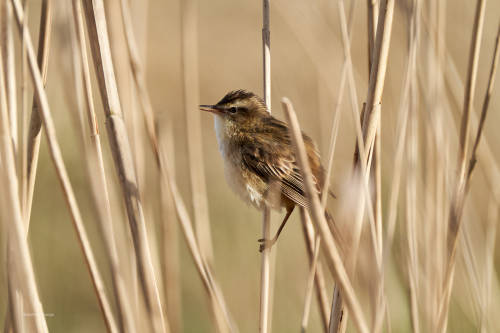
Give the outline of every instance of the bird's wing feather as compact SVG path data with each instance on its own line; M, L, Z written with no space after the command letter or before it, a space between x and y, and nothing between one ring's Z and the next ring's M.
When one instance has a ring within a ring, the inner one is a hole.
M279 131L278 135L268 135L275 140L264 139L260 140L246 141L245 145L241 148L243 162L245 166L257 174L267 183L275 182L279 183L282 194L299 205L308 208L309 204L305 194L305 188L303 178L300 172L288 132L285 124L275 119L272 119L273 131ZM262 135L267 133L262 133L256 138L263 138ZM314 180L318 187L317 179L313 176ZM313 143L308 137L303 138Z

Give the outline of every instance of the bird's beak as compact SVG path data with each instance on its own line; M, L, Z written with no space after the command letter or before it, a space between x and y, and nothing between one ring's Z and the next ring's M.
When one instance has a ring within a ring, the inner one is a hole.
M223 113L223 109L216 105L199 105L200 110L209 112L213 113L217 115L221 115Z

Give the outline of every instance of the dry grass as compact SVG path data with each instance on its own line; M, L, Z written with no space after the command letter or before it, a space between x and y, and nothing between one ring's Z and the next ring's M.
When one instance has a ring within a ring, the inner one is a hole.
M498 229L500 202L499 134L494 131L500 119L498 86L495 82L500 55L499 4L492 2L409 0L311 2L275 0L260 3L186 0L181 2L76 0L69 2L0 0L0 203L1 237L0 317L4 332L91 331L128 332L241 332L253 331L394 332L499 331ZM262 92L269 109L284 97L281 108L273 108L273 116L286 116L312 210L294 214L276 246L259 254L256 238L269 238L275 216L267 209L262 213L248 210L227 190L211 124L198 110L198 104L213 103L226 92L239 87ZM320 143L327 182L321 198L316 195L300 132L301 128ZM335 217L335 228L325 220L325 208ZM271 73L271 36L273 40L273 69ZM337 199L327 196L331 188Z

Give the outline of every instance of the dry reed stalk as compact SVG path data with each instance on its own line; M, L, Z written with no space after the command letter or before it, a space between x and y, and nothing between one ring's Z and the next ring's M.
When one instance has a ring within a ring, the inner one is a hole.
M323 267L320 260L317 264L315 279L315 284L316 296L324 331L328 333L328 329L330 317L329 297L328 297L325 285L325 279L323 271ZM314 256L314 249L315 231L309 216L304 208L302 206L300 209L301 222L308 256L310 264L312 264Z
M368 189L368 176L370 172L365 163L361 163L360 167L365 180L362 184L362 189L365 195L360 198L356 212L354 228L352 239L352 246L349 257L347 259L349 272L354 273L355 269L364 213L365 204L368 203L368 215L371 227L370 232L372 239L377 266L380 268L382 252L381 245L381 228L380 201L377 205L379 208L379 218L378 229L375 219L375 212L370 193ZM344 49L344 56L346 60L348 77L350 88L353 120L355 124L357 138L356 143L355 162L357 159L357 154L360 154L362 161L368 161L367 151L365 145L359 118L358 113L359 108L358 105L351 58L349 38L343 1L338 1L340 24ZM334 302L332 310L332 318L336 318L336 321L330 320L330 332L343 332L346 330L347 312L343 310L341 295L337 289L334 295ZM368 162L368 167L372 164Z
M374 194L373 207L375 218L375 222L376 240L377 246L375 250L378 251L378 257L381 258L383 253L382 220L382 194L381 155L381 117L377 125L377 131L374 140L374 148L372 166L374 175L373 180L375 189ZM375 333L380 332L385 312L383 304L385 300L383 294L383 290L384 270L380 266L380 275L376 276L377 284L373 301L373 325ZM369 49L368 74L370 74L372 57L374 49L373 48L376 36L375 22L378 22L378 13L379 8L374 1L368 1L368 29ZM379 262L381 266L383 262Z
M135 35L132 27L134 26L130 12L128 1L120 1L121 19L128 56L128 63L130 67L134 84L142 111L147 134L148 134L150 143L153 145L153 149L156 158L157 154L158 146L156 131L156 125L154 119L154 112L147 94L147 88L139 53L139 49L137 45ZM135 137L136 153L138 155L139 141L139 129L135 120L136 112L133 112L134 121L132 125L136 132L134 136ZM138 164L142 162L137 160L140 156L136 156L136 163ZM138 171L145 168L143 167L137 169Z
M4 66L4 70L7 94L6 93L9 119L9 124L11 131L13 148L15 156L17 157L18 147L17 112L16 81L14 55L14 48L12 30L13 19L12 16L12 4L8 1L2 1L0 10L1 20L0 34L1 46L3 54L3 63L0 65Z
M483 299L483 307L480 325L482 333L488 330L487 317L489 308L491 301L491 289L493 273L493 266L498 216L498 208L492 200L489 206L488 221L486 228L486 257L485 261L486 263ZM488 80L488 87L485 96L475 142L472 151L472 156L469 162L469 166L467 182L469 181L477 159L476 157L476 153L481 137L484 122L486 118L486 114L493 89L493 85L500 56L500 23L499 25L496 40L494 54L490 72L490 76Z
M19 149L17 129L17 108L16 85L15 67L14 58L14 48L12 30L12 4L8 1L1 1L0 6L0 43L3 56L3 61L0 66L3 66L4 80L6 87L5 102L8 112L8 118L11 136L11 140L15 163L18 163L17 158L19 155ZM16 282L18 279L15 273L15 265L12 264L14 254L10 245L7 245L7 259L6 263L8 298L4 330L8 333L12 328L18 332L24 331L23 322L23 314L20 309L22 306L22 298L16 297L19 292Z
M121 1L104 1L105 11L107 15L108 30L113 62L123 116L129 138L140 196L142 200L146 222L152 220L152 201L148 196L147 168L149 160L146 154L147 140L141 101L134 76L129 55L128 38L127 31L131 31L136 40L142 41L135 45L137 54L145 61L143 49L148 40L141 34L147 14L142 9L147 6L148 1L132 2L128 6L134 6L133 15L129 22L125 23L123 15ZM150 236L154 233L152 223L146 223L146 229L150 243L150 248L155 249L155 238ZM154 258L157 251L152 251Z
M418 122L417 113L415 76L411 75L408 111L408 139L406 143L407 176L406 187L406 227L408 254L407 266L409 283L410 303L410 314L412 327L415 332L420 332L419 310L418 303L419 288L418 281L420 275L419 264L418 239L416 220L417 222L417 176L418 154Z
M333 277L339 283L348 308L351 312L357 329L361 332L368 332L368 327L364 318L361 307L354 293L351 283L347 274L327 223L318 197L317 197L309 164L306 156L304 144L296 115L289 100L285 98L281 101L290 127L292 140L296 150L296 155L305 185L307 197L310 205L314 223L322 240L324 254Z
M149 139L160 173L161 183L164 193L168 193L173 196L174 203L182 228L185 237L202 279L207 289L214 313L215 320L219 331L224 332L228 330L233 331L237 330L230 318L229 312L222 295L213 276L210 265L204 260L198 260L201 255L197 242L191 243L191 236L194 232L183 202L178 192L173 177L171 176L172 172L166 164L166 159L159 150L157 132L154 124L156 123L154 113L152 109L150 98L145 85L142 68L131 30L127 34L127 41L129 49L130 63L133 68L133 72L137 90L141 100L141 108L142 107ZM128 8L124 2L122 4L124 23L128 26L129 19ZM171 191L177 192L177 196L173 195Z
M372 238L375 238L374 243L374 249L378 272L377 278L373 309L374 313L374 320L375 332L381 328L384 312L382 304L384 302L383 291L383 274L381 258L382 256L382 217L381 188L380 145L380 119L381 99L384 86L388 55L391 37L394 6L394 1L390 0L386 0L380 4L379 13L372 2L368 2L369 11L369 34L368 38L369 42L373 40L373 46L368 45L371 51L371 55L369 51L369 66L370 72L368 93L365 105L365 111L362 117L363 127L363 138L365 151L373 159L372 163L366 164L368 160L362 159L360 164L371 165L373 162L374 168L375 197L372 203L370 193L367 194L367 198L370 202L369 207L373 207L375 218L374 222L370 222ZM374 36L374 23L377 19L377 29ZM363 170L364 177L368 178L370 173Z
M264 100L267 106L269 112L271 112L271 65L270 42L270 0L263 0L262 5L263 20L262 33L263 68L263 90ZM267 248L262 251L261 268L260 312L259 313L259 333L265 333L270 332L269 324L271 314L270 305L271 301L270 278L270 256L271 248ZM262 239L270 239L271 216L269 207L265 207L263 211L262 222Z
M442 222L447 220L446 215L447 200L449 199L446 194L446 176L449 172L448 161L443 158L443 147L450 147L447 141L443 118L443 113L446 97L443 87L443 68L445 60L444 56L446 48L445 38L446 32L446 1L440 1L429 7L429 18L433 21L434 33L430 35L434 41L427 40L428 46L428 84L430 97L427 103L433 110L429 112L429 120L432 125L432 131L428 132L427 141L429 156L425 158L429 162L434 161L431 165L425 166L428 171L425 182L428 189L425 199L424 220L430 220L434 219L435 223L430 223L425 234L429 252L436 253L436 256L425 256L424 269L433 274L429 278L433 281L442 281L443 269L446 258L445 250L447 226ZM439 283L434 283L432 288L426 288L427 292L424 297L426 301L422 306L430 315L429 322L433 323L437 322L434 314L438 312L439 302L437 295L441 294L441 287Z
M134 85L133 74L130 68L130 64L123 26L120 1L104 1L104 11L106 15L106 21L115 77L121 109L131 151L139 196L143 205L143 213L146 221L153 221L153 217L148 214L149 203L151 202L147 196L147 188L145 168L147 160L145 156L145 146L143 128L144 121L138 104L138 100ZM142 289L136 256L135 246L126 246L128 263L131 270L129 282L133 290L133 305L145 312L137 317L142 321L138 324L145 328L151 326L146 303L142 294ZM134 29L139 28L140 13L135 13L134 18ZM155 233L150 232L154 224L149 222L146 226L146 234L150 236ZM126 226L127 234L133 242L133 238L130 227ZM149 249L155 249L152 239L148 236ZM141 4L146 3L142 0Z
M19 0L12 0L17 23L20 35L22 34L24 44L26 48L28 61L31 75L34 86L39 107L38 110L44 126L49 149L59 181L63 190L66 201L72 217L73 224L75 228L81 249L82 249L87 267L91 276L91 278L108 330L112 332L117 332L116 324L112 314L110 306L104 291L104 285L94 258L82 220L78 206L62 157L61 151L57 140L55 128L50 111L48 101L43 86L41 74L38 68L29 31L27 28L23 30L23 12Z
M386 244L384 249L383 262L383 269L387 268L387 263L390 253L392 247L396 223L397 209L400 183L401 179L404 149L407 144L407 132L409 132L407 125L409 116L410 104L409 99L412 91L411 87L415 85L414 78L416 74L417 45L419 38L417 26L418 18L418 11L414 8L411 14L409 26L409 41L408 64L406 70L398 114L396 141L396 149L394 161L394 168L389 199ZM418 320L415 320L415 310L416 310L414 289L415 281L412 269L413 265L409 265L410 297L410 305L413 327L414 331L419 331ZM382 323L378 323L378 329L381 329ZM415 107L412 112L416 112ZM412 93L413 98L416 94Z
M487 136L481 139L483 143L477 147L478 158L484 162L479 165L484 169L488 181L486 183L490 185L490 189L497 203L500 202L500 192L494 184L500 183L500 170L490 147ZM449 54L444 54L449 61L446 61L445 82L451 97L449 101L451 106L449 107L456 109L460 107L458 100L463 99L460 95L464 90L462 81L457 72L456 66L453 60ZM474 128L477 124L477 117L475 113L471 111L471 116L470 120ZM438 303L438 309L442 304ZM442 281L443 277L439 280Z
M153 109L150 101L147 95L147 88L142 65L133 29L133 25L129 6L127 1L121 0L120 5L123 27L127 48L130 66L135 85L143 113L145 124L149 138L155 152L158 150L158 142L156 142L157 137L156 132L156 128Z
M306 288L304 307L301 325L301 332L305 333L307 328L310 310L312 295L314 287L314 283L316 272L319 255L320 241L319 235L315 237L313 259L310 265L310 268Z
M367 7L368 11L367 11L368 45L368 72L371 72L372 65L372 61L376 36L376 29L377 27L379 7L377 5L378 0L367 0Z
M195 7L192 2L188 4L183 12L184 17L183 30L187 38L183 42L183 53L191 59L185 60L185 95L186 105L187 113L194 117L188 120L190 131L188 138L192 139L191 167L193 200L195 208L195 219L197 223L196 233L200 248L199 252L203 257L203 265L212 265L213 255L208 217L208 207L203 169L200 165L202 153L195 151L200 149L201 137L196 138L196 133L200 133L199 114L190 111L198 108L198 102L190 96L192 91L197 91L198 84L191 82L197 75L196 61L191 58L197 53L190 51L195 45L196 38L192 36L195 32ZM155 124L154 114L145 83L142 65L138 53L133 33L129 8L126 2L122 0L121 4L124 27L129 55L130 63L144 118L148 136L160 169L160 178L166 177L161 165L160 154L158 150L158 139ZM225 331L224 316L229 323L227 308L223 309L216 303L215 295L209 299L211 300L216 322L220 331ZM183 228L185 234L192 231L190 223L189 227ZM191 125L195 126L198 121L198 130L192 131ZM171 195L168 191L164 190L165 195ZM212 291L213 296L216 291Z
M468 145L470 128L470 115L473 103L473 99L476 82L482 33L486 1L484 0L477 0L476 12L474 20L467 75L464 97L464 108L461 123L459 141L459 154L457 164L457 177L450 208L448 225L447 250L448 261L446 265L446 271L443 283L443 293L440 306L438 328L442 330L446 330L449 302L453 281L456 247L461 224L466 192L466 157L468 149Z
M187 138L192 200L194 215L196 237L203 257L210 265L213 265L214 258L209 216L207 193L204 169L201 130L201 122L199 108L198 50L197 24L198 0L185 0L181 2L181 20L182 24L181 35L181 51L184 106L186 117Z
M489 104L492 93L496 75L500 54L500 23L499 25L495 44L493 57L489 76L487 88L484 99L481 114L477 131L473 146L470 160L468 166L466 182L469 183L472 172L473 171L477 161L477 149L479 145L481 138Z
M478 145L477 150L478 159L483 161L480 165L484 170L488 181L489 189L493 195L497 203L500 202L500 192L495 184L500 184L500 169L491 148L487 137L483 137L481 145ZM465 89L462 80L459 75L453 59L449 53L445 53L446 60L445 75L445 83L451 97L449 100L450 108L455 109L460 109L459 100L463 100L463 96L461 95ZM470 120L473 127L476 127L478 122L476 113L471 110ZM442 305L439 298L438 308ZM427 23L426 28L430 27ZM443 277L439 280L442 281Z
M351 100L353 121L355 125L356 135L356 144L355 157L359 153L361 159L367 161L369 157L365 148L360 119L358 112L359 108L358 104L353 71L348 31L343 3L343 1L338 1L339 12L339 16L344 52L344 56L346 61L348 82L350 89L350 96ZM365 177L361 189L364 195L360 198L356 212L357 212L352 239L352 248L348 259L348 266L351 272L355 270L359 241L361 234L365 205L365 199L368 206L368 216L370 223L372 240L374 248L377 248L377 242L375 242L375 221L372 201L368 185L368 180L369 168L364 164L360 164L360 168ZM380 262L379 256L376 256L377 262ZM380 251L375 251L376 255ZM355 177L357 176L355 168Z
M476 163L478 159L476 155L478 146L482 136L483 128L487 113L490 99L492 93L495 80L495 76L498 64L500 51L500 26L499 24L494 50L487 87L483 103L480 119L475 138L470 160L469 160L465 177L465 186L467 192L470 185L470 179ZM484 318L488 301L483 292L481 292L480 279L478 275L479 269L477 256L473 253L469 232L465 232L462 241L465 242L465 249L462 253L467 261L465 266L473 287L475 288L473 294L479 309L478 311L482 314L480 320L482 327L484 324ZM487 233L487 240L490 240L487 246L487 252L488 250L488 246L491 247L491 238ZM489 261L487 258L486 262L489 266ZM493 237L493 245L494 243L494 235ZM491 278L491 275L487 274Z
M205 288L211 300L211 305L218 305L213 309L216 320L217 328L219 332L236 332L237 328L232 321L227 307L209 265L204 261L197 243L188 212L179 192L172 173L170 163L166 157L163 148L160 152L160 166L163 177L162 179L163 185L169 191L173 198L178 219L181 225L185 239ZM218 314L222 314L222 319Z
M326 207L328 196L327 194L329 190L330 180L333 164L333 158L335 150L336 141L340 120L341 108L345 87L346 77L349 68L352 73L352 59L349 58L350 52L345 54L339 83L338 98L335 108L334 118L332 124L327 166L325 173L325 177L326 181L323 190L323 194L321 200L322 207ZM352 34L352 28L354 20L354 11L356 3L356 0L352 0L350 5L348 22L344 26L345 18L341 13L341 27L347 36L347 43L346 41L344 33L342 41L350 46ZM357 97L356 90L351 84L351 101L357 103ZM340 13L343 8L343 0L340 0L338 4ZM358 112L357 106L353 105L351 106ZM353 74L350 82L354 83Z
M369 153L373 144L380 116L381 99L384 86L385 77L391 36L394 7L394 0L385 0L381 2L374 47L366 103L365 115L363 121L363 136L365 144L365 150ZM361 161L366 164L367 161Z
M28 95L27 90L29 79L26 51L26 48L23 42L21 42L21 59L20 63L21 69L21 86L20 90L21 100L21 104L20 109L22 121L22 135L21 168L20 178L21 194L21 207L24 219L26 224L29 225L29 219L26 217L27 207L28 177L27 171L28 157L28 144L29 122L30 115L28 113ZM29 7L24 0L24 9L25 17L24 24L28 25ZM40 47L38 51L40 51Z
M107 27L102 0L84 0L89 40L90 38L96 73L98 78L103 106L106 117L106 122L109 142L121 186L134 245L138 273L141 287L147 310L150 317L154 331L159 332L169 331L167 317L163 315L157 281L155 275L147 237L145 221L136 178L130 146L124 123L114 73L107 31Z
M22 206L24 219L28 230L29 226L36 174L40 146L42 122L39 112L39 107L37 98L33 95L33 100L27 140L26 145L26 158L23 164L23 171L26 175L23 175L24 189ZM53 4L52 0L42 0L39 35L38 40L37 62L42 78L43 86L45 86L47 79L47 75L50 45L52 30L52 10ZM22 39L26 35L27 23L23 20L23 28ZM25 50L25 44L23 40L23 50ZM23 103L27 108L27 103Z
M410 39L409 50L409 61L403 82L402 95L399 107L397 124L396 145L394 161L394 168L389 197L387 224L387 232L385 248L384 262L386 262L393 240L395 231L398 202L402 170L403 154L406 141L409 104L409 97L411 81L411 77L415 75L416 67L417 45L419 37L415 28L416 19L414 11L410 26L412 30Z
M329 155L325 177L326 181L321 200L322 207L325 209L328 196L329 183L333 162L333 157L337 133L340 120L340 109L345 87L346 76L349 71L349 77L351 102L351 106L354 113L358 112L357 97L352 70L352 60L350 56L350 47L352 32L352 26L356 1L355 0L350 3L348 24L346 23L344 10L343 1L338 1L338 7L340 15L340 23L345 51L344 58L344 62L341 73L340 84L334 119L333 121ZM338 284L335 284L330 317L326 329L331 332L345 331L347 322L348 315L344 308Z
M339 19L344 50L344 66L345 70L342 71L341 86L340 94L343 94L344 82L345 75L348 74L351 102L353 118L358 119L357 115L359 108L357 101L357 97L352 66L352 60L350 50L350 42L352 23L352 17L350 17L351 21L346 23L345 11L343 1L338 1ZM336 284L334 290L331 313L329 324L329 332L344 332L347 326L348 314L344 306L340 289L338 284ZM353 253L349 259L353 263L356 259L356 253L361 232L361 228L362 214L359 214L355 224ZM326 203L324 196L322 201ZM357 131L358 135L362 132L361 131ZM350 6L354 6L353 2ZM359 123L355 120L356 124ZM340 105L340 102L336 105Z
M259 332L264 333L270 331L268 327L269 323L270 292L270 271L271 267L270 260L270 247L262 251L261 267L260 294L259 328ZM263 211L262 222L262 239L270 239L270 230L271 218L270 209L266 207Z
M96 114L94 108L94 102L91 83L90 71L85 39L85 31L81 2L72 1L72 10L75 35L73 36L76 48L74 51L79 59L80 68L75 68L75 72L80 71L81 86L83 87L83 95L84 107L88 122L90 133L91 145L87 144L86 136L84 130L83 121L81 124L81 133L86 153L87 169L91 180L91 185L94 201L99 217L99 224L104 240L107 257L109 263L113 285L113 290L117 306L117 312L121 331L130 332L135 331L134 320L129 301L130 298L127 291L121 266L114 236L112 215L101 144ZM97 178L91 171L97 169Z
M462 188L457 193L456 201L452 201L452 205L457 205L451 208L457 211L450 211L450 224L452 218L456 219L453 223L458 223L458 228L460 227L465 201L469 186L471 175L477 160L476 153L480 141L484 123L487 113L490 98L493 88L496 71L498 63L499 51L500 25L499 25L494 51L487 88L484 99L482 109L481 116L474 142L471 157L467 165L464 157L463 163L460 176L464 178L458 180L461 184ZM465 96L469 95L465 101L464 114L462 118L462 125L461 130L467 130L465 125L463 123L465 116L465 108L468 108L471 113L473 89L475 78L468 78L468 82ZM478 261L473 258L469 259L471 263L465 267L470 268L471 274L477 290L479 289L479 278L473 274L477 273L473 263ZM453 268L447 267L445 284L446 290L451 290L453 282ZM481 38L481 28L478 28L476 24L482 25L482 23L475 22L475 27L479 29L479 32L473 32L473 38L474 48L480 49L479 43L474 38ZM455 235L455 242L453 252L449 253L450 261L454 258L456 247L456 242L459 235ZM470 247L465 249L469 256L473 256ZM484 8L483 6L481 15L484 15ZM448 265L454 265L454 262L449 262ZM445 303L444 310L446 312L447 305ZM474 52L476 59L479 55ZM481 5L478 3L477 11ZM443 296L449 299L449 295ZM442 324L446 327L446 321ZM476 74L471 72L474 77ZM454 235L451 232L449 236ZM471 92L467 93L470 88ZM472 71L477 71L477 67L476 69ZM474 294L480 294L479 292Z
M15 282L19 280L16 274L16 269L13 258L15 255L11 245L7 243L7 259L6 263L7 281L7 308L4 326L4 333L17 332L25 332L25 324L23 319L24 315L23 306L23 300L20 294L20 289Z
M177 225L174 199L169 190L165 185L165 182L161 182L160 186L161 206L162 246L163 280L165 305L165 309L169 315L172 332L182 332L181 292L181 286L179 260L179 234ZM169 119L160 132L163 134L159 137L159 148L169 156L169 160L172 167L171 173L175 174L175 158L174 139L172 119Z
M489 184L500 184L500 168L496 159L496 155L493 152L487 137L482 137L481 141L482 143L477 149L478 158L485 161L480 165L486 169L486 174L494 180ZM459 75L455 64L452 58L447 54L446 56L449 61L447 61L447 66L445 74L445 83L453 98L451 100L453 107L458 108L459 100L464 98L460 95L464 90L464 85ZM500 203L500 190L495 187L491 187L490 189L495 197L496 201ZM472 126L477 126L478 122L477 116L475 112L471 112L471 118Z
M480 321L483 305L482 303L481 280L479 275L481 271L479 268L480 264L478 258L478 254L474 251L471 237L472 229L469 223L465 223L463 227L463 234L460 238L461 249L460 254L461 254L460 258L463 263L471 296L470 297L473 310L473 319Z
M486 265L483 286L483 306L480 327L482 333L489 331L488 328L488 312L491 301L491 296L494 267L494 257L498 218L499 217L498 212L499 209L497 203L496 204L493 199L490 202L488 209L488 216L486 228L486 234L485 259Z
M3 52L0 52L0 157L2 168L1 177L4 188L2 199L2 220L7 232L8 251L7 255L13 266L11 269L19 274L15 281L10 280L11 286L10 290L11 296L16 297L15 293L18 289L28 304L28 310L33 312L33 316L34 328L36 332L48 332L42 305L38 293L30 255L28 245L26 239L26 232L22 217L19 196L18 179L16 173L15 157L13 148L7 104L7 94L5 90ZM22 310L15 305L20 303L16 300L12 302L13 306L10 313L15 314ZM12 322L14 325L23 323L23 318L16 317ZM8 277L12 277L11 273Z

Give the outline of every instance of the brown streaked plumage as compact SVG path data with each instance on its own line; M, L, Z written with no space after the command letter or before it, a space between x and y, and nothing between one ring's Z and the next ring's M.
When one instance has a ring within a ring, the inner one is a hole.
M215 114L215 128L220 151L224 159L225 175L230 187L245 201L260 209L266 206L276 209L285 208L287 213L274 238L270 240L260 240L261 244L260 251L274 244L296 205L308 208L308 203L305 193L304 183L296 159L287 124L273 117L268 111L263 99L251 92L244 90L237 90L228 93L216 105L200 105L201 110L210 112ZM319 154L311 138L303 133L303 137L312 171L319 193L323 187L324 179L324 171L320 161ZM280 195L273 195L275 190Z

